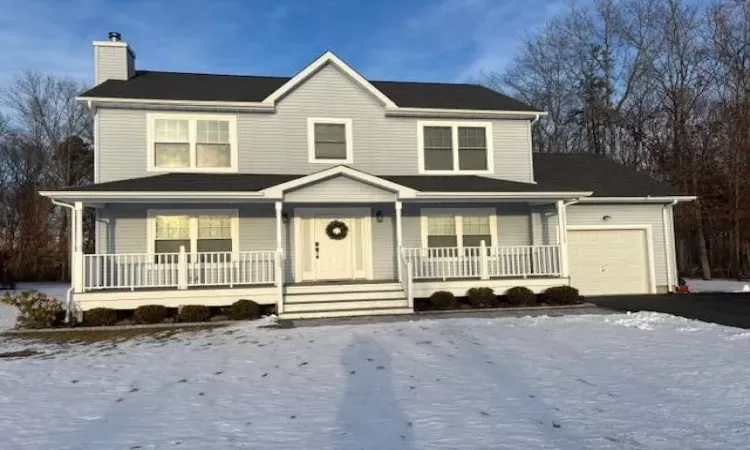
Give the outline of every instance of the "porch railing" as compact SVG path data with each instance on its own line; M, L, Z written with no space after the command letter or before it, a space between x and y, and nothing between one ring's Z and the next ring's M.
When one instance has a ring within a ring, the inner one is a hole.
M451 279L474 278L485 279L499 277L561 276L561 266L560 245L503 246L491 247L485 245L476 247L403 248L402 254L407 262L411 262L414 279Z
M275 284L278 273L276 266L280 263L276 251L253 251L244 252L152 253L124 254L83 254L84 264L83 291L111 289L168 288L184 289L201 286L228 286L262 284Z

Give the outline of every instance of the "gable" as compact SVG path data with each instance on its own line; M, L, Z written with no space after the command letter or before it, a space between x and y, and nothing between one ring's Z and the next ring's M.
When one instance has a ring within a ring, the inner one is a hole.
M395 192L380 188L365 182L359 181L344 175L338 175L299 188L288 192L284 196L284 202L309 202L332 203L365 202L394 202L396 198Z

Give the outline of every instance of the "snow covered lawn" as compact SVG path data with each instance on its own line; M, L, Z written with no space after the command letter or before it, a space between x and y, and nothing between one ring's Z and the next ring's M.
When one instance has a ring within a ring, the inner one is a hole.
M691 292L750 292L750 282L733 280L717 279L712 280L692 279L685 279L686 282L689 287Z
M656 313L551 318L459 319L263 330L250 322L232 328L181 334L166 341L147 338L118 343L60 346L0 340L0 352L30 348L46 351L42 356L0 360L0 433L3 449L205 449L209 448L316 449L729 449L750 447L750 332Z

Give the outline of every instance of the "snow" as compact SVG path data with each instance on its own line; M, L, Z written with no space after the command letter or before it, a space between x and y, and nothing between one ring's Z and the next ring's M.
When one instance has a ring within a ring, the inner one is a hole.
M67 290L70 285L59 283L20 283L15 291L6 291L0 290L0 297L9 292L13 295L29 290L37 290L57 299L62 303L65 302ZM0 302L0 331L13 328L14 327L18 309Z
M685 280L690 289L691 292L750 292L750 284L745 281L718 279L711 280L693 279L687 279Z
M648 312L618 315L487 319L474 318L276 329L259 328L259 321L208 331L196 331L160 339L152 337L114 343L56 345L9 340L0 341L0 352L32 348L46 353L35 357L0 360L0 431L4 449L97 449L101 448L186 449L224 448L313 449L722 449L750 447L750 382L750 332L657 313Z

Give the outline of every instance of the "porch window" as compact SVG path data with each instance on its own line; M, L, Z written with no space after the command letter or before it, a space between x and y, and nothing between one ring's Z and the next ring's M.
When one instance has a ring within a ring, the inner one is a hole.
M238 218L236 210L228 211L157 211L149 210L149 251L155 253L166 253L179 252L182 245L188 253L205 252L232 252L237 250Z
M309 163L349 163L353 162L352 148L352 140L351 119L342 119L310 118L308 121L308 137Z
M149 170L162 172L171 171L217 171L221 172L236 171L237 142L236 137L236 116L226 115L199 115L167 114L148 114L149 132Z
M480 247L482 240L489 248L497 243L497 220L495 212L492 208L477 208L473 209L421 209L422 223L422 245L427 248L450 247L458 248L469 247Z
M420 173L492 173L491 122L462 122L418 121L420 149Z

